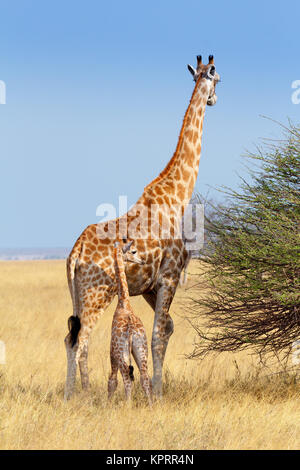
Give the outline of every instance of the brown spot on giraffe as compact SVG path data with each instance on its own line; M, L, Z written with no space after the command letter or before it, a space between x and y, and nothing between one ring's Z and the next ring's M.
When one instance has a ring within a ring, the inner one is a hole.
M198 140L198 132L196 131L194 131L193 142L194 146Z
M186 131L185 136L188 141L192 141L193 135L193 131L194 130L190 129Z

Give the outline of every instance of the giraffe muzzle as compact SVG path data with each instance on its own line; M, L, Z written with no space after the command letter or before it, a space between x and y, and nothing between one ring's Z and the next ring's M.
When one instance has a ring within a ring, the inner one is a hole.
M210 96L207 101L207 105L212 106L216 104L217 100L217 95L213 94L215 95Z

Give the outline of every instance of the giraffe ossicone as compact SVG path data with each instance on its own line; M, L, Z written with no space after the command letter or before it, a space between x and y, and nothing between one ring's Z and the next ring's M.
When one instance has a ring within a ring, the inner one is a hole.
M85 390L89 385L89 378L87 361L89 336L100 315L104 312L117 293L114 265L114 241L119 241L122 247L126 243L123 238L129 238L127 229L140 223L139 213L134 208L142 206L150 222L144 227L140 237L135 239L134 243L140 263L127 261L125 269L130 295L142 295L155 312L151 345L153 365L152 391L161 396L162 389L162 378L163 364L168 343L173 331L173 323L169 310L179 282L181 272L187 260L188 253L181 238L177 236L183 213L191 198L198 173L200 157L203 124L206 105L214 105L217 100L215 88L220 78L216 71L213 57L209 56L209 63L205 66L198 55L196 69L189 68L195 80L195 84L191 99L185 114L174 154L164 169L146 188L134 207L127 212L126 217L115 218L116 235L109 236L110 221L101 224L99 237L99 224L89 225L78 238L67 260L67 277L73 305L73 320L69 322L70 330L65 339L67 354L67 377L65 389L65 398L70 398L74 389L77 364L80 370L82 386ZM168 237L151 237L151 209L152 205L157 205L156 229L167 228ZM122 237L117 236L122 232Z

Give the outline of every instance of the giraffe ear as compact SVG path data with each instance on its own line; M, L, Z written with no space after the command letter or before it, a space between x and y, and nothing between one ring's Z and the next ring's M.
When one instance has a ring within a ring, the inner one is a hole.
M187 65L188 69L194 78L195 73L196 75L196 70L190 65L189 64Z
M133 240L131 241L122 247L122 250L124 254L128 251L129 251L130 248L133 243Z

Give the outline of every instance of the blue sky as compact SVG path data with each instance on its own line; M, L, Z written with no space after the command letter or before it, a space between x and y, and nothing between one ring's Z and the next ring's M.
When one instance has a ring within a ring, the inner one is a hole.
M237 188L238 174L243 172L242 154L253 149L262 137L276 138L280 136L280 128L259 115L266 115L285 124L290 117L295 124L300 122L300 105L291 104L292 82L300 79L299 42L299 2L289 1L279 3L270 1L232 2L173 1L128 2L76 1L18 1L0 1L0 78L7 86L6 105L0 105L0 136L1 212L0 247L38 247L71 246L87 224L97 222L96 207L103 202L118 205L118 195L127 195L130 206L141 194L145 185L159 173L173 154L183 117L193 89L193 82L185 64L195 65L196 56L214 54L216 67L222 79L217 91L219 99L216 106L207 109L204 124L203 147L196 190L206 193L210 187L225 185Z

